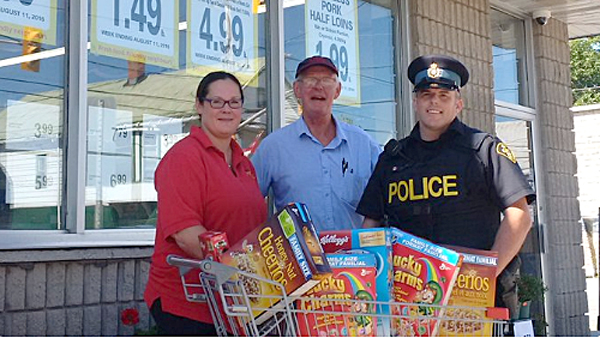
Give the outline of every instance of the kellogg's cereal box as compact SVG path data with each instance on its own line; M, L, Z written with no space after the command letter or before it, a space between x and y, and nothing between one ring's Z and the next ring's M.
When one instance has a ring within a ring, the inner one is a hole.
M446 305L458 274L462 259L462 255L454 251L394 228L392 232L393 262L393 294L395 302L408 303L414 303L420 305L392 305L392 323L391 328L393 336L436 336L440 320L434 319L443 315L443 308L427 306L428 304L441 305Z
M453 246L446 246L464 255L463 262L449 300L448 305L465 306L476 308L483 308L494 307L495 303L496 277L498 254L497 252ZM457 319L443 321L440 326L440 336L492 336L493 324L486 321L485 311L481 310L456 307L449 307L444 316Z
M243 271L263 277L280 283L285 289L285 293L289 296L300 296L319 283L320 279L327 278L332 272L319 243L307 209L302 203L291 203L272 217L265 223L248 234L239 242L233 245L222 255L222 263L235 267ZM260 296L272 295L279 296L283 294L279 285L264 282L254 278L238 275L250 297L251 307L258 310L253 311L255 317L259 316L266 309L275 305L279 300ZM256 319L258 325L268 318L269 313Z
M335 253L341 250L346 251L370 253L375 255L377 268L376 289L377 301L385 302L389 302L391 298L392 263L391 234L389 228L373 228L371 229L339 230L340 231L323 231L319 233L321 245L326 253ZM377 333L382 336L389 336L390 328L389 317L379 317ZM378 310L385 314L389 314L389 306L383 306Z
M329 277L324 279L316 286L305 294L303 298L296 302L299 336L348 336L357 337L376 336L376 319L372 314L376 313L374 304L368 302L376 300L376 260L374 255L369 253L365 254L339 253L341 254L327 254L326 257L332 269L333 274ZM343 315L338 312L348 312L352 315ZM311 299L307 297L319 298L319 300ZM326 313L317 313L322 310Z

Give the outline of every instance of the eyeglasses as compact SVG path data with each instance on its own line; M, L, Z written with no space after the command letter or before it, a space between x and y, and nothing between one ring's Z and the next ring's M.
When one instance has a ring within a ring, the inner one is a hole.
M210 106L215 109L219 109L223 108L227 103L231 109L237 109L242 108L243 104L243 100L240 98L234 98L230 100L225 100L220 98L208 99L210 98L206 98L203 100L209 102Z
M336 86L338 82L336 78L329 78L327 77L325 78L305 77L300 80L300 81L304 83L305 85L309 87L314 87L318 85L319 83L324 87L330 88Z

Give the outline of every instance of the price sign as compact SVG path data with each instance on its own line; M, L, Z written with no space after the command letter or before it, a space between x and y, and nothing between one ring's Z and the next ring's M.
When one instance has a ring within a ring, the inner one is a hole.
M7 125L7 133L6 148L12 150L57 150L59 146L58 142L60 135L59 115L60 107L51 105L18 101L8 100Z
M357 0L307 0L305 5L306 23L306 44L307 56L320 55L328 57L335 63L339 70L339 78L342 84L342 92L336 103L351 105L360 105L360 75L358 41Z
M109 108L89 106L88 129L88 152L104 154L114 154L131 155L133 146L132 143L132 112L123 110L118 110Z
M112 202L117 201L126 202L130 202L132 197L131 187L132 183L133 162L131 156L115 155L96 155L88 154L87 169L88 174L87 181L87 187L96 189L96 193L95 198L99 198L104 202Z
M0 2L0 34L6 36L22 39L24 35L24 27L30 27L41 30L43 34L41 42L47 44L56 45L56 22L57 0L4 0Z
M216 70L224 70L234 74L243 81L254 78L258 70L257 49L257 41L258 37L256 19L256 12L259 0L188 0L188 64L193 66L190 72L204 74Z
M48 176L47 155L45 154L38 154L36 157L36 166L35 185L35 189L38 190L43 189L47 189L48 187L53 185L53 176L49 175Z
M161 158L165 156L165 155L172 146L184 138L189 134L187 133L180 133L178 134L165 134L161 136L160 153Z
M11 181L11 184L7 186L10 191L7 195L7 202L13 205L14 208L56 206L60 198L59 188L60 188L59 180L60 174L60 158L61 154L57 151L37 152L32 151L30 152L12 152L6 153L6 158L5 167L7 174Z
M179 30L178 17L179 11L178 7L179 1L163 0L92 0L92 39L91 43L92 52L122 59L147 63L172 68L178 68L178 35Z

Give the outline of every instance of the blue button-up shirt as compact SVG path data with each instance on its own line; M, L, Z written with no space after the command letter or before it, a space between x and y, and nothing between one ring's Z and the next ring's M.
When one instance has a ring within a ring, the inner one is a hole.
M303 118L300 118L294 123L275 131L263 140L252 159L255 167L260 188L265 197L272 188L276 208L279 210L291 202L301 202L307 205L317 230L335 230L361 227L363 217L355 212L358 203L377 161L381 148L366 132L359 128L340 121L334 118L336 125L336 136L327 146L323 146L318 139L311 134Z

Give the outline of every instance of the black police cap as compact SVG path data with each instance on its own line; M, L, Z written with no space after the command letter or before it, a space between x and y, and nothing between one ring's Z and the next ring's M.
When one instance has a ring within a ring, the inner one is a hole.
M414 86L414 91L431 88L440 88L452 90L457 90L468 82L469 76L469 72L465 66L458 60L449 56L443 55L425 55L418 57L412 61L408 68L408 77Z

